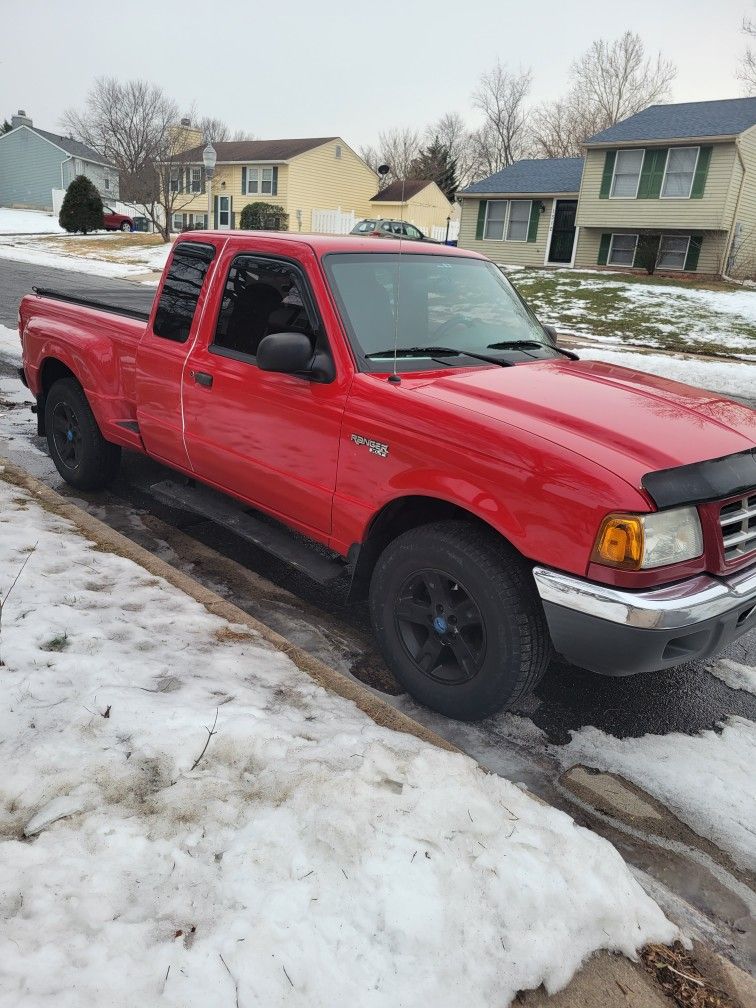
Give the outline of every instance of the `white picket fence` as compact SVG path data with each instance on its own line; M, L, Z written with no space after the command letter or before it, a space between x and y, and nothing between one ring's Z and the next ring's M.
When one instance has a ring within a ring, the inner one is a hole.
M460 227L459 221L452 220L449 224L448 235L446 225L440 226L431 226L429 237L436 241L442 242L446 240L453 241L458 239Z
M315 233L338 234L348 234L360 218L355 215L354 211L344 212L340 208L333 210L323 210L313 209L312 214L312 229Z

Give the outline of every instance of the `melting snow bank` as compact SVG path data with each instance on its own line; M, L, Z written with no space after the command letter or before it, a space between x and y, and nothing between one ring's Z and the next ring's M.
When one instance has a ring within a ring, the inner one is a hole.
M632 954L645 942L672 940L677 932L637 883L614 848L558 811L537 803L508 781L483 772L473 761L377 726L350 703L319 688L282 655L125 559L98 551L65 522L41 510L26 493L0 482L0 591L5 591L32 547L37 546L3 613L0 725L0 1005L21 1008L47 1003L71 1006L155 1004L209 1008L240 1004L366 1005L504 1006L520 988L562 988L588 955L601 947Z
M752 399L756 398L756 365L744 361L728 362L709 360L695 360L667 355L645 354L608 350L592 347L580 347L578 352L581 358L588 360L597 360L619 365L639 371L653 374L726 395L734 395Z
M754 824L756 820L756 791L753 785L756 762L756 724L739 717L732 717L726 721L720 733L709 730L693 736L677 733L618 739L591 726L572 733L572 741L564 747L554 747L554 753L565 768L580 763L619 774L643 788L662 802L697 833L711 840L745 869L756 870L756 851L754 841Z

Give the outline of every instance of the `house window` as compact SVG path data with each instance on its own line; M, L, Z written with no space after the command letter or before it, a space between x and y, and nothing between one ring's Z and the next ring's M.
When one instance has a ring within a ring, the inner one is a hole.
M690 236L662 236L656 266L661 269L678 270L684 270L690 241Z
M334 149L334 154L336 159L341 159L342 152L342 148L341 145L336 145Z
M507 240L516 241L525 241L527 240L532 201L516 200L511 202L507 232Z
M638 234L613 234L611 240L607 262L611 265L633 266L638 239Z
M662 197L686 199L690 197L700 148L696 147L689 147L685 148L669 148L663 183L661 193Z
M109 177L105 176L104 181L104 189L109 191L110 187L110 181Z
M636 198L644 156L644 150L619 150L616 155L610 196L614 198Z
M259 193L268 194L273 194L273 167L251 167L247 169L247 194L255 194Z
M202 170L198 167L191 169L191 193L201 193L202 188L201 171Z
M502 240L504 236L504 227L508 205L508 201L502 201L496 200L487 202L484 228L483 235L484 239Z
M179 175L178 170L172 170L170 174L170 190L173 194L179 192Z
M184 219L182 214L173 214L172 219L172 227L174 231L181 231L184 226Z

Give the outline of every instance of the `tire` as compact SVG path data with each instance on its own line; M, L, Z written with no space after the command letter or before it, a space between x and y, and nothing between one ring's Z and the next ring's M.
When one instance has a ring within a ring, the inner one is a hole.
M370 609L374 632L386 663L398 681L415 699L446 716L466 720L478 720L511 706L533 690L548 666L552 650L544 613L529 569L517 552L493 532L461 520L428 524L402 534L385 548L377 562L370 585Z
M123 222L120 227L121 232L129 232L132 230L131 225L127 222Z
M50 454L58 471L65 481L77 489L91 491L101 489L113 480L119 468L121 453L120 447L107 442L103 437L81 386L74 378L65 378L55 381L45 399L45 426Z

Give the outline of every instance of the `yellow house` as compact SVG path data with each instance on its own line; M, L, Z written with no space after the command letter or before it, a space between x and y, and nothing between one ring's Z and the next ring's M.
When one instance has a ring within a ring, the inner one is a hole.
M316 138L216 142L217 164L211 188L212 212L209 226L220 229L238 229L242 209L246 204L261 201L280 205L289 215L289 232L308 232L313 230L313 211L353 213L357 217L369 216L371 197L377 186L377 176L341 137L333 136ZM176 192L184 194L179 212L173 214L173 230L208 225L208 192L202 158L203 145L187 150L184 164L176 168L171 183Z
M414 225L430 237L433 228L446 228L447 218L455 218L454 208L436 183L428 180L396 180L375 194L370 201L372 207L367 217L403 220Z

